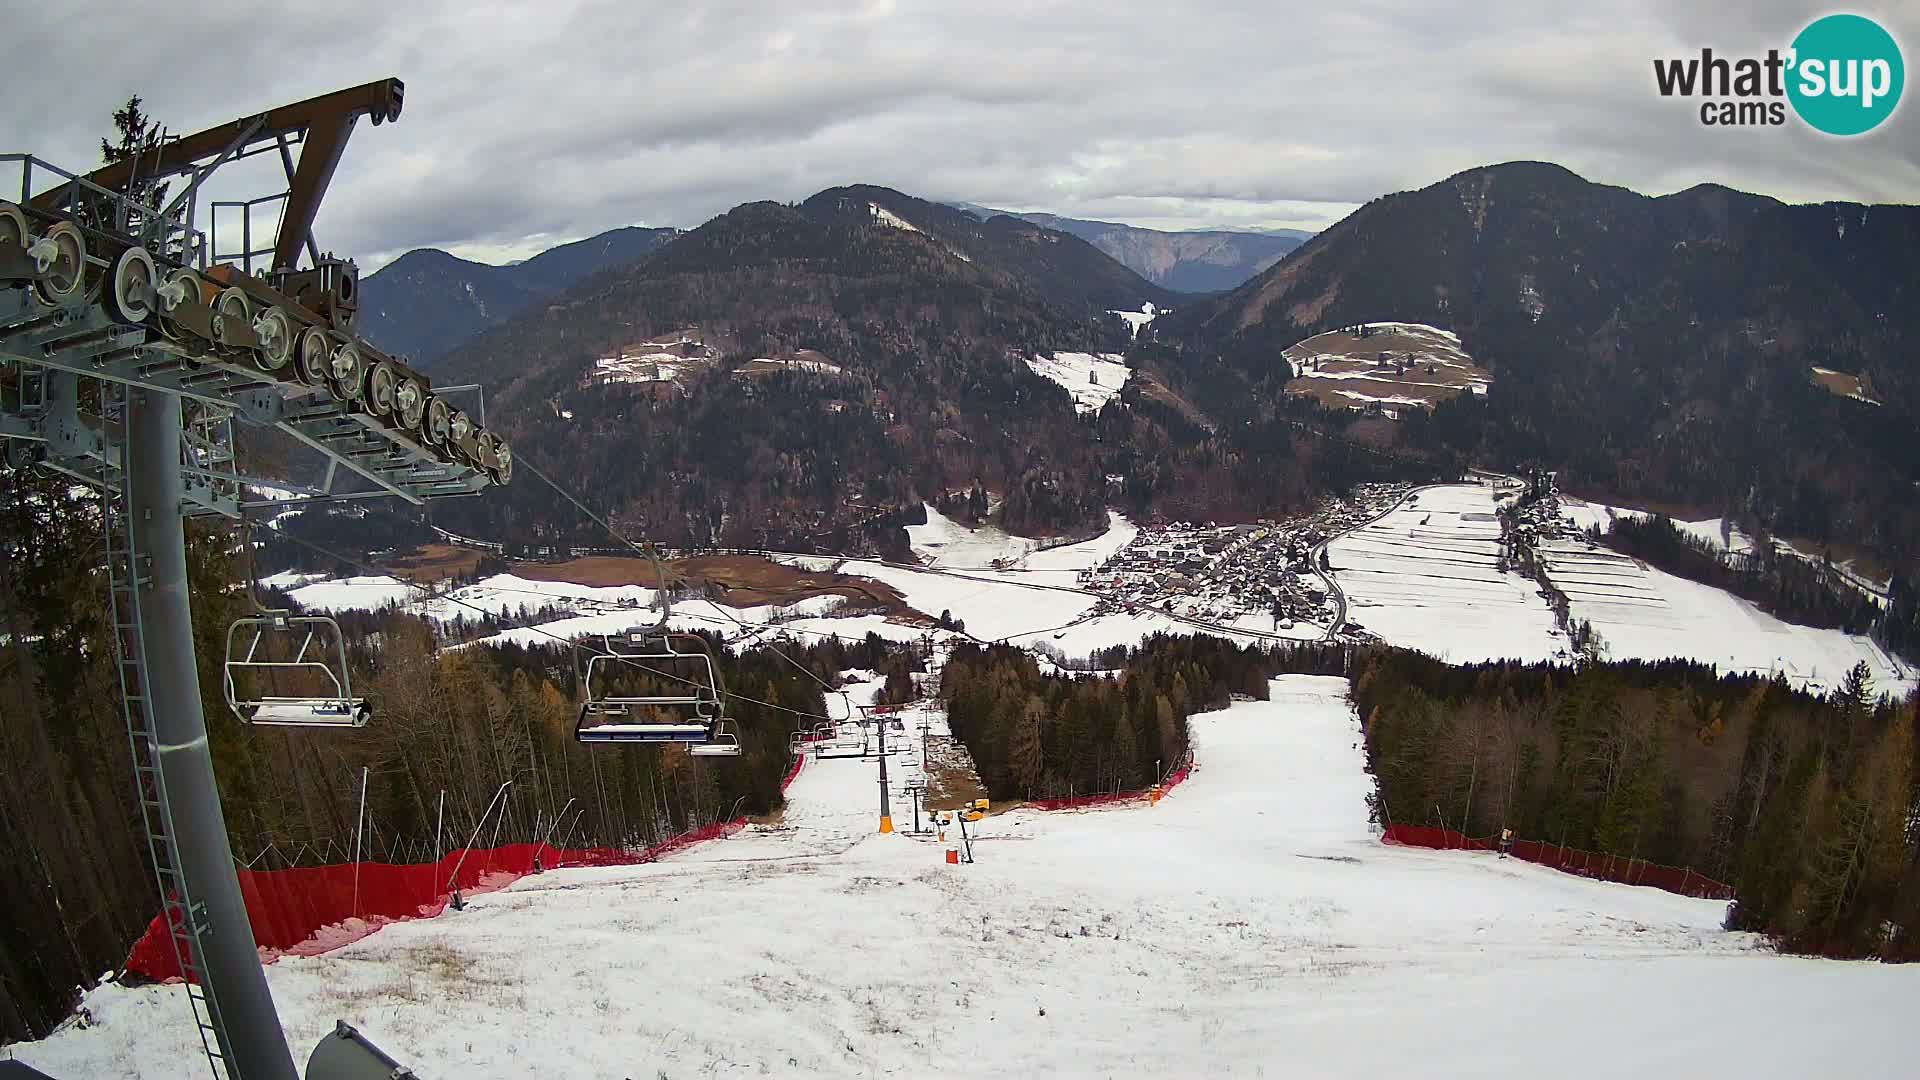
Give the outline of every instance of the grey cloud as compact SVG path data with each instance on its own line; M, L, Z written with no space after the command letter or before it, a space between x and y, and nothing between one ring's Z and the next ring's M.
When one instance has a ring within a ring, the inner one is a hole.
M7 90L16 115L4 142L83 166L115 102L137 90L177 130L392 73L408 80L408 108L399 125L358 131L317 226L323 244L375 261L424 244L501 257L630 222L691 227L743 200L801 198L831 184L874 181L921 195L1174 227L1326 225L1363 201L1490 161L1553 159L1598 180L1659 193L1708 180L1796 199L1913 200L1920 192L1920 106L1909 102L1882 133L1841 143L1796 128L1710 133L1684 104L1657 98L1650 77L1653 57L1785 41L1811 14L1784 0L1741 5L1595 0L1570 10L1512 0L1463 5L1351 0L1335 5L1245 2L1129 8L1080 0L990 0L961 6L884 0L815 0L806 4L560 2L486 7L445 0L406 4L335 0L324 14L271 17L237 0L215 0L159 21L132 5L79 18L48 4L15 13ZM1920 5L1910 0L1875 11L1903 40L1920 41Z

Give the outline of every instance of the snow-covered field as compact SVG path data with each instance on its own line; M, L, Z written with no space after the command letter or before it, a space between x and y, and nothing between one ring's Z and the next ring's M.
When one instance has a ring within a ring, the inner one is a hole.
M343 1017L425 1077L922 1076L1553 1077L1616 1080L1622 1076L1901 1077L1920 1056L1920 1029L1909 1021L1920 969L1781 958L1720 927L1721 904L1582 879L1491 855L1382 847L1366 822L1359 726L1338 678L1276 679L1273 699L1194 718L1199 770L1159 805L1057 815L1017 811L983 821L975 865L946 866L938 843L875 833L876 766L867 760L810 761L792 789L786 819L648 866L547 871L434 920L394 925L328 956L283 959L267 972L297 1056ZM56 1076L178 1077L198 1072L198 1047L179 987L105 988L87 996L92 1025L14 1048L21 1059ZM910 825L910 808L896 802L895 824Z
M374 610L392 603L404 603L415 613L443 622L459 617L475 617L474 607L496 614L510 614L521 609L573 603L638 608L652 604L655 590L643 585L596 587L524 578L511 574L498 574L452 591L443 597L431 597L420 588L385 575L318 580L292 589L290 595L303 606L324 611Z
M1414 648L1458 664L1510 657L1531 661L1550 659L1567 646L1546 600L1526 576L1496 569L1501 543L1493 489L1471 484L1422 489L1395 511L1329 545L1329 558L1348 601L1347 618L1392 644Z
M906 526L910 547L928 566L946 568L985 569L1018 561L1037 546L1037 540L1012 535L992 526L970 527L946 517L929 504L924 506L927 524Z
M1331 406L1355 401L1424 407L1464 391L1485 395L1491 376L1470 358L1455 333L1423 324L1372 321L1365 338L1342 329L1318 334L1290 346L1281 354L1290 364L1296 380L1289 391L1315 394ZM1382 362L1380 356L1392 354L1394 363Z
M1867 661L1877 690L1901 695L1914 689L1919 674L1863 636L1786 623L1721 590L1672 575L1612 551L1580 541L1559 540L1541 546L1550 581L1568 596L1571 619L1590 621L1605 643L1604 657L1616 660L1685 657L1716 665L1722 672L1780 673L1794 686L1820 693L1837 688L1855 662ZM1701 536L1720 542L1717 522L1701 524Z
M1051 355L1037 354L1027 359L1027 364L1035 373L1068 389L1078 413L1095 413L1108 402L1119 395L1132 373L1120 354L1097 354L1070 352L1056 352Z
M1095 604L1094 596L1024 583L1012 574L989 571L948 573L909 569L869 560L846 560L841 572L878 580L899 590L914 609L938 618L945 611L964 622L969 635L992 640L1064 626L1084 616Z
M1031 575L1044 573L1046 583L1073 586L1075 573L1096 567L1132 542L1139 529L1119 513L1108 512L1108 528L1096 537L1078 543L1041 548L1038 540L1009 534L993 526L970 527L946 517L927 504L927 524L907 526L910 546L916 556L932 568L982 570L1000 569L1025 571L1020 580L1038 580Z
M375 610L396 603L410 613L442 623L478 617L481 612L508 617L552 606L571 608L578 614L497 633L479 640L490 643L530 645L594 635L617 634L636 625L651 625L658 615L651 609L656 591L645 585L594 587L565 582L528 579L511 574L495 575L440 596L388 576L321 579L297 574L265 579L266 583L292 587L289 594L302 605L318 611ZM792 604L730 608L706 599L680 599L673 606L670 625L677 630L702 630L731 639L757 637L774 627L862 637L877 618L843 620L827 617L846 602L841 596L815 596ZM917 638L922 630L900 626L900 639Z
M1518 573L1498 573L1499 533L1493 489L1479 485L1453 485L1421 490L1414 501L1329 546L1334 571L1349 600L1348 618L1389 641L1459 663L1506 658L1533 661L1556 658L1568 645L1533 582ZM1604 657L1613 660L1687 658L1716 665L1722 672L1782 673L1793 686L1819 692L1833 689L1857 661L1867 661L1878 690L1901 695L1920 685L1920 674L1862 636L1786 623L1721 590L1680 578L1582 540L1555 540L1540 546L1550 581L1568 596L1571 619L1590 622L1604 642ZM1751 539L1713 519L1675 524L1704 542L1738 551L1750 549ZM1606 525L1612 516L1641 512L1567 499L1561 513L1582 528Z

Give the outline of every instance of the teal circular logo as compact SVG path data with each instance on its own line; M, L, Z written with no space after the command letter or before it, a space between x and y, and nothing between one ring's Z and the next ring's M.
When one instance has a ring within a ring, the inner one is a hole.
M1852 136L1872 130L1893 113L1904 87L1904 66L1899 47L1891 35L1873 20L1854 14L1833 14L1810 23L1793 40L1787 94L1797 114L1810 126L1829 135Z

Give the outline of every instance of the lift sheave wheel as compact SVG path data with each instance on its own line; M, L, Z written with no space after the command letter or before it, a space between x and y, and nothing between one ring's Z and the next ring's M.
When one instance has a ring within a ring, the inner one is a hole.
M420 436L428 399L425 389L417 379L407 378L401 380L394 394L395 419L409 435Z
M425 416L422 434L428 445L445 448L447 444L452 411L441 398L436 395L430 398L425 407Z
M367 377L366 384L366 404L370 412L379 417L391 417L395 409L394 397L399 379L397 368L389 361L382 360L374 364Z
M303 331L300 337L296 359L295 374L300 382L314 386L324 385L329 375L332 346L326 332L320 328L310 326Z
M331 357L328 374L328 390L335 398L342 401L355 401L362 397L364 389L363 382L366 370L364 356L351 340L338 346Z
M229 327L250 329L252 324L251 305L244 291L236 287L229 287L219 293L214 302L214 317L211 325L216 340L223 345L234 347L234 342L229 339Z
M498 445L497 454L497 463L490 471L495 484L502 485L509 483L512 475L513 459L512 453L508 444L502 442Z
M137 246L123 251L113 265L110 287L106 294L108 314L117 322L133 325L143 324L153 314L158 273L153 259L145 249Z
M0 245L14 245L24 249L31 246L32 236L26 216L15 204L0 201Z
M43 303L52 306L64 305L77 299L84 293L87 282L87 267L84 238L77 227L70 222L63 221L55 224L39 237L29 251L36 261L39 271L35 284L35 289Z
M285 369L294 356L298 334L295 323L279 307L270 307L261 314L253 327L258 340L254 354L255 363L264 371L277 372Z

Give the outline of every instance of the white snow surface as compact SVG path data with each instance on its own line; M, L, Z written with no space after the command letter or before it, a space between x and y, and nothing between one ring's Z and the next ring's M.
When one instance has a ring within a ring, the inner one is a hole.
M1141 328L1165 311L1156 308L1152 302L1145 302L1139 311L1111 310L1107 313L1117 316L1129 325L1132 337L1137 339Z
M1920 1056L1920 1027L1909 1023L1920 967L1781 958L1720 927L1723 904L1580 878L1493 855L1381 846L1367 822L1359 725L1338 678L1282 677L1266 701L1194 718L1198 771L1160 803L1081 813L1008 812L980 822L975 864L945 865L940 843L875 833L876 763L864 759L810 760L791 790L784 820L644 866L549 870L433 920L396 924L326 956L284 958L266 971L297 1059L341 1018L423 1076L524 1077L532 1060L546 1076L1088 1076L1537 1077L1614 1080L1622 1076L1898 1077ZM13 1049L20 1059L55 1076L180 1077L203 1069L181 987L106 987L86 995L92 1022ZM887 763L895 790L912 771L920 714L907 711L908 750ZM894 802L895 826L911 826L910 803Z
M1026 583L1015 574L988 571L956 573L909 569L869 560L846 560L841 572L875 579L898 589L914 609L937 618L945 610L964 622L970 636L993 640L1062 627L1083 617L1095 604L1094 596Z
M305 608L323 612L335 612L347 610L376 610L392 604L404 603L421 594L417 588L388 575L371 575L319 580L289 590L291 597Z
M376 610L395 603L410 613L442 623L478 617L478 610L506 617L551 606L574 608L576 615L502 631L477 640L490 644L533 645L590 636L617 634L640 624L651 625L658 615L652 609L656 592L645 584L601 587L529 579L510 574L495 575L441 596L431 596L419 588L387 576L313 580L309 575L288 574L262 580L269 584L299 584L290 594L305 606L321 611ZM669 623L674 629L707 631L735 641L790 627L858 639L884 619L873 617L845 620L826 617L846 603L843 597L825 594L788 604L730 608L705 599L681 599L674 602ZM879 630L883 635L902 640L918 639L922 629L901 626Z
M1534 661L1551 659L1565 644L1550 607L1534 583L1519 573L1497 570L1501 534L1491 487L1469 484L1425 488L1386 516L1331 543L1328 553L1338 581L1349 600L1347 618L1392 644L1417 649L1456 664L1506 658Z
M924 504L927 524L906 526L911 550L931 567L989 569L997 562L1004 564L1015 562L1037 547L1037 541L1009 534L991 525L971 527L946 517L929 504Z
M1035 373L1060 385L1070 392L1076 412L1083 414L1096 412L1109 401L1118 396L1132 373L1120 354L1099 354L1068 352L1056 352L1051 355L1038 354L1028 358L1026 362Z
M1560 540L1541 545L1549 579L1568 597L1570 618L1590 621L1605 643L1604 658L1616 660L1684 657L1711 664L1728 673L1781 674L1794 687L1820 693L1837 689L1855 662L1867 662L1876 691L1902 696L1920 685L1920 674L1864 636L1784 622L1731 593L1667 573L1603 547L1590 547L1585 541ZM1711 541L1720 539L1716 526Z
M922 230L890 210L875 203L869 203L873 218L879 223L910 232L918 232Z

